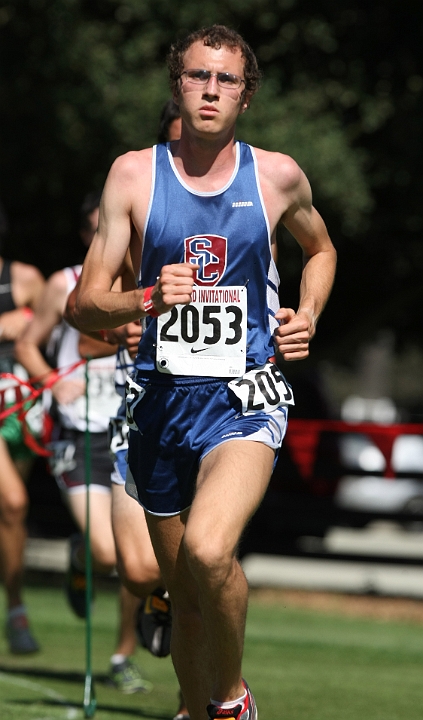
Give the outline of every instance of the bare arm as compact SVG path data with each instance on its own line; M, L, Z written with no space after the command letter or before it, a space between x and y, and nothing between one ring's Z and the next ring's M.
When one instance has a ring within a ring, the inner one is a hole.
M86 358L96 358L107 357L117 352L118 348L118 344L112 344L106 341L99 339L95 339L89 335L80 334L78 346L78 351L81 357Z
M137 225L141 235L147 211L151 170L151 154L148 150L137 153L130 153L117 159L111 169L104 189L100 210L99 227L85 260L73 316L76 326L84 333L115 328L138 320L147 315L144 306L144 288L135 288L116 293L112 288L132 242L141 242L139 235L134 241L133 218L137 215ZM191 299L194 266L183 264L164 266L152 291L151 298L155 311L160 314L166 312L177 303L189 303Z
M44 278L38 269L34 266L18 262L12 262L11 269L12 293L15 304L19 308L26 306L35 309L39 301L45 285Z
M51 276L45 286L44 291L39 301L32 321L15 346L15 354L17 359L26 369L30 377L46 376L52 369L45 360L40 349L47 341L54 326L60 322L62 318L66 301L67 287L66 276L60 271Z
M281 324L275 333L275 343L286 361L306 358L309 353L309 342L315 334L317 322L329 297L335 276L336 260L336 252L321 216L313 206L310 186L303 172L298 168L297 179L294 174L291 190L291 201L288 208L282 217L282 222L292 234L302 248L304 260L300 289L300 300L298 310L282 307L276 315Z
M45 284L45 281L42 275L36 267L24 263L16 262L12 262L11 267L11 274L12 296L17 309L2 313L0 317L0 337L1 341L13 341L17 339L26 328L32 319L32 311L36 307Z
M132 358L136 355L141 335L141 327L139 321L135 321L114 329L92 331L88 334L81 334L79 345L79 350L81 357L100 357L107 356L116 351L119 345L125 346ZM120 292L137 288L129 252L126 255L124 265L121 269L120 274L112 288L114 292ZM77 284L68 297L64 317L69 324L78 329L75 318L75 310L76 300L80 287L80 277Z
M31 378L37 377L42 382L48 378L52 370L51 366L45 360L40 348L45 345L53 329L63 318L67 295L67 285L66 276L62 270L50 276L35 312L33 320L23 335L16 344L15 353L18 360L26 369ZM72 402L83 394L85 386L84 381L80 379L67 377L57 380L52 388L52 393L59 403L64 404Z

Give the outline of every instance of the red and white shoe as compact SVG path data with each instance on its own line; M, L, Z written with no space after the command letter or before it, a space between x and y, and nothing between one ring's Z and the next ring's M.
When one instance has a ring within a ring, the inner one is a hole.
M242 682L246 692L246 696L242 704L240 703L230 708L224 708L211 704L207 706L208 716L209 720L258 720L258 715L256 703L247 683L244 679Z

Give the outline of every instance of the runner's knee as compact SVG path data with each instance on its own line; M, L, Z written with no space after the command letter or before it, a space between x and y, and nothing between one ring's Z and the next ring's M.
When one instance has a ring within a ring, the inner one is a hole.
M209 534L196 529L194 530L188 526L185 533L184 540L184 546L188 564L193 575L199 582L203 578L207 579L215 584L223 584L231 572L234 556L231 547L230 549L222 534L217 532L211 538Z
M143 597L153 590L156 586L160 584L161 577L158 565L154 557L150 559L141 558L136 555L127 555L125 556L118 556L118 560L117 564L119 576L124 585L136 596Z
M28 497L24 487L21 488L17 487L10 490L8 494L2 497L0 507L0 517L3 523L9 525L13 525L21 522L25 520L28 508Z
M112 571L116 565L116 556L114 544L106 541L102 538L91 537L91 548L94 561L97 571L106 573Z

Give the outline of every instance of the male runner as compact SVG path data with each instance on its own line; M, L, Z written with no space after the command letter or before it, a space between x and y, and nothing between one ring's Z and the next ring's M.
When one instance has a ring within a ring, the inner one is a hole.
M83 535L86 522L85 445L85 368L81 365L52 386L52 411L57 421L54 447L59 451L51 464L51 469L68 504L74 519L81 532L71 538L70 562L66 588L68 600L75 613L82 618L86 616L85 573L85 548ZM108 427L110 415L115 413L121 401L114 384L117 347L108 346L108 355L91 362L89 368L89 423L91 450L90 521L90 535L94 572L109 575L116 565L116 553L111 520L111 487L110 476L113 469L108 446ZM75 285L82 267L78 265L55 272L48 280L32 323L16 345L16 355L32 377L48 377L56 366L63 372L82 359L79 350L79 332L63 320L67 297ZM117 646L111 658L110 680L125 693L150 691L152 685L141 676L140 670L131 658L137 645L135 629L135 615L140 601L123 585L120 590L120 611ZM86 196L81 211L81 238L88 247L97 228L100 194L96 192ZM47 344L55 346L53 351L47 351L48 362L40 349Z
M0 423L0 557L1 575L5 588L7 608L5 632L10 652L20 654L36 652L39 646L30 629L22 594L24 548L27 534L26 523L28 496L25 483L29 476L35 456L24 442L21 424L14 413ZM0 257L0 373L17 373L22 376L23 368L17 369L14 357L14 342L29 324L44 286L44 278L34 266ZM11 387L5 393L6 402L15 403L16 397L10 380L0 379L1 388ZM0 242L6 230L6 220L4 212L0 206Z
M145 509L151 538L173 607L172 656L192 720L203 720L206 706L209 719L257 720L256 704L241 671L248 589L236 552L241 532L263 498L286 427L287 409L293 395L273 360L275 344L285 361L306 358L319 316L329 295L335 273L335 251L321 217L313 207L308 181L293 159L233 141L237 117L246 110L259 82L256 58L241 36L223 26L215 26L193 33L172 47L169 59L171 86L183 120L180 142L123 155L113 163L103 193L98 230L84 264L76 309L78 326L87 332L147 318L135 363L136 375L128 384L127 415L132 426L129 449L129 465L139 501ZM302 247L304 262L298 310L278 307L278 274L272 257L277 225L281 220ZM135 268L140 266L139 289L119 294L110 290L129 246Z

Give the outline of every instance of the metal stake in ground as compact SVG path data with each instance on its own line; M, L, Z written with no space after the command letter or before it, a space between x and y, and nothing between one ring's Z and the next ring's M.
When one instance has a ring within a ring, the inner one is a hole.
M90 718L94 716L97 704L92 673L92 631L91 618L92 596L92 562L90 538L90 494L91 472L91 450L89 426L89 378L88 374L89 364L89 359L87 359L85 370L86 427L85 432L85 473L86 495L86 519L85 542L85 560L86 582L86 665L84 695L83 705L85 718Z

